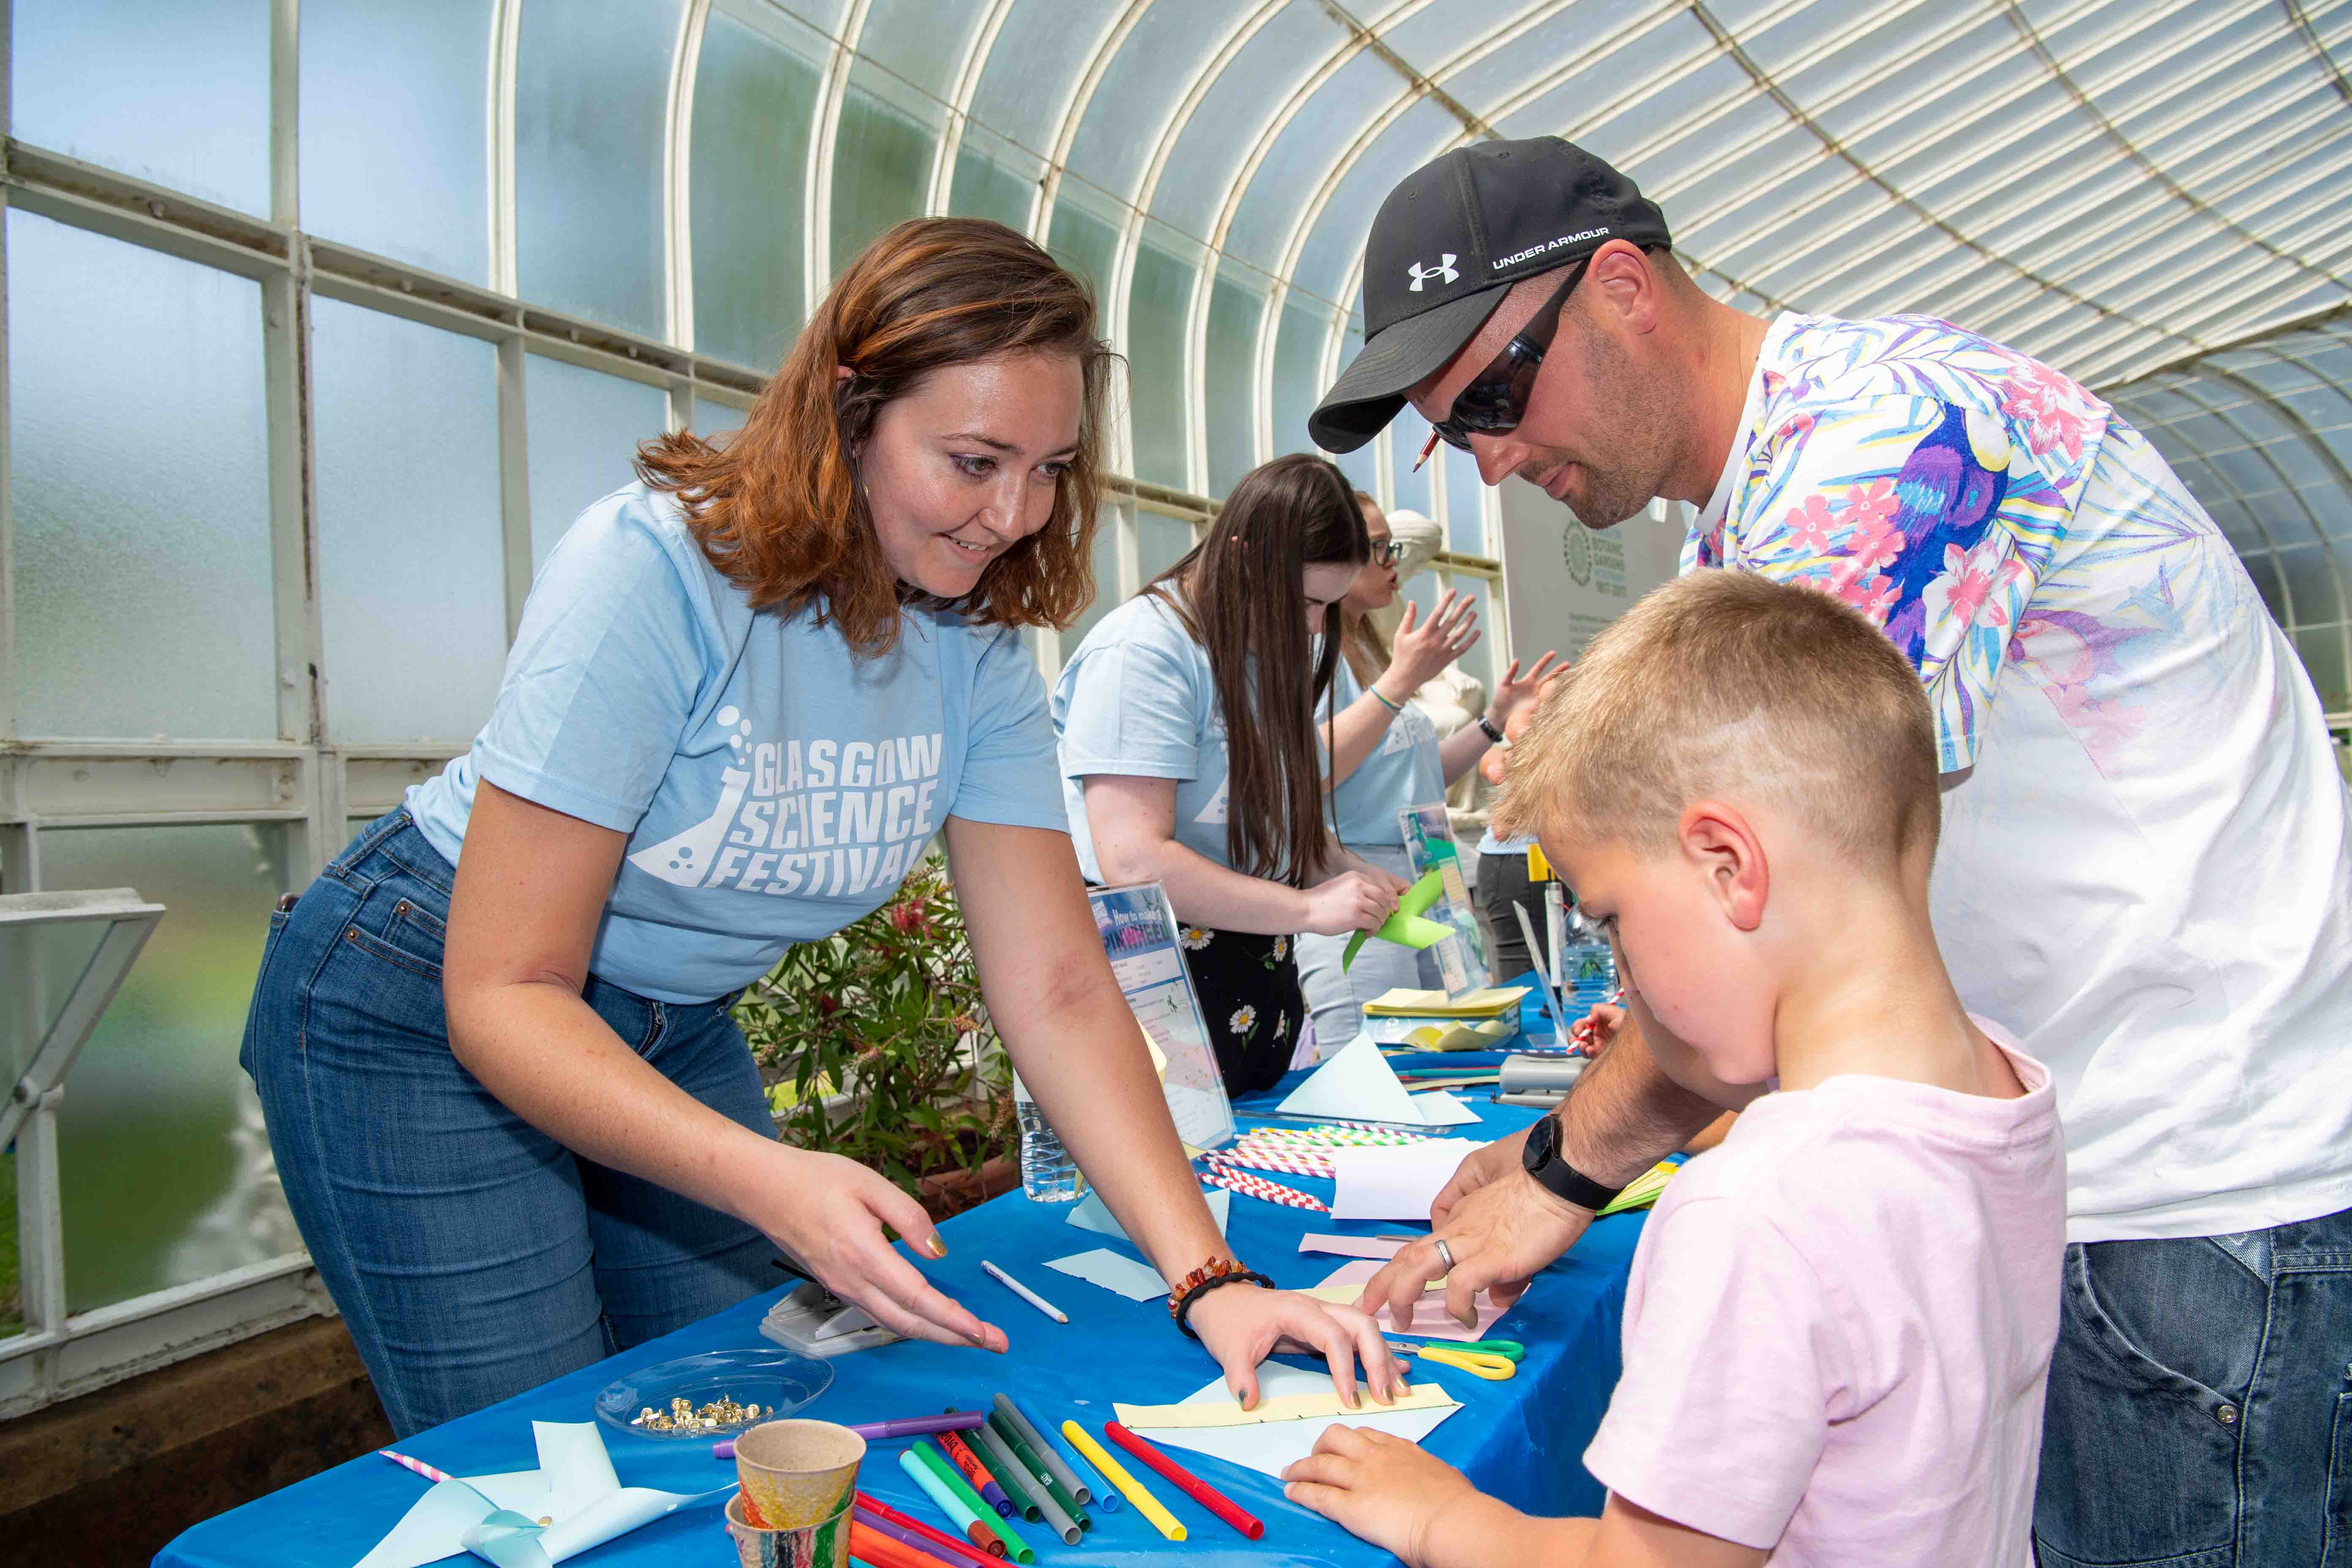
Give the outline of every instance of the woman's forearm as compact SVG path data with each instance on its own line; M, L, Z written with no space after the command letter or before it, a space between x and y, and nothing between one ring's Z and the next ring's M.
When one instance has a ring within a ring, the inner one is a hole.
M1375 693L1380 682L1376 681L1322 728L1323 740L1330 756L1331 782L1343 782L1378 748L1401 709L1391 707Z
M1286 884L1234 871L1171 838L1132 847L1119 859L1123 870L1132 868L1135 874L1116 876L1118 881L1157 880L1162 883L1177 917L1189 924L1256 934L1291 934L1306 928L1306 894ZM1105 874L1111 877L1110 861L1105 860Z
M627 1047L577 993L552 983L526 982L483 986L447 996L450 1043L458 1059L497 1099L536 1128L583 1157L642 1178L739 1218L752 1219L743 1180L748 1169L772 1169L781 1146L696 1100ZM749 1152L764 1156L757 1166L742 1157Z

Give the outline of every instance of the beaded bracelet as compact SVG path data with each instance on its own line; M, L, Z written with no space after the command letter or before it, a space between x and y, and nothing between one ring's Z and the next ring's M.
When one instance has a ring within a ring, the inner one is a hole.
M1267 1289L1278 1289L1270 1279L1246 1268L1236 1260L1219 1259L1193 1271L1171 1295L1169 1304L1171 1316L1181 1332L1197 1342L1200 1336L1189 1326L1189 1311L1199 1297L1220 1286L1244 1281L1255 1283Z

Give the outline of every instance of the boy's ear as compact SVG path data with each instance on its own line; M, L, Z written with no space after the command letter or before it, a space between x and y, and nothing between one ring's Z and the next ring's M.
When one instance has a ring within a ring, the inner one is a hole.
M1720 801L1701 800L1686 807L1678 825L1678 843L1685 860L1705 875L1710 895L1737 930L1752 932L1760 926L1769 895L1769 874L1761 842L1742 813Z

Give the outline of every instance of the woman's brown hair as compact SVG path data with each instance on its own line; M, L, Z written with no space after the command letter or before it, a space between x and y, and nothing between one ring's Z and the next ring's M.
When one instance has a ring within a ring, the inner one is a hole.
M637 471L649 485L676 493L708 558L761 609L793 614L812 606L861 655L881 654L895 646L905 602L938 603L985 625L1066 626L1092 597L1091 545L1100 489L1097 459L1109 352L1097 337L1090 291L1031 240L993 221L929 217L899 224L882 235L840 277L752 407L745 426L724 447L677 431L641 446ZM1049 523L992 561L971 593L952 602L929 600L901 586L879 547L856 464L881 408L942 368L1017 353L1066 353L1078 358L1085 380L1078 447L1059 481Z
M1389 645L1367 615L1341 608L1341 642L1343 654L1360 688L1370 688L1386 669L1393 658ZM1351 492L1361 510L1381 511L1376 497L1359 488Z
M1202 542L1143 590L1167 601L1207 654L1225 724L1228 756L1227 847L1229 864L1245 874L1302 886L1325 866L1331 847L1322 811L1321 764L1314 721L1314 706L1328 691L1339 655L1339 608L1336 601L1326 607L1319 652L1310 662L1302 574L1311 564L1362 565L1370 552L1364 520L1341 470L1319 458L1294 454L1253 469L1234 486Z

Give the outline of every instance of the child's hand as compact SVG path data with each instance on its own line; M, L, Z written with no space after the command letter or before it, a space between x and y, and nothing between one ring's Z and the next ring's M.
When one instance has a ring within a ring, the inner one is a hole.
M1336 1426L1327 1428L1310 1457L1294 1463L1282 1473L1286 1499L1327 1516L1357 1535L1414 1565L1425 1564L1431 1530L1445 1516L1480 1495L1461 1472L1407 1440L1374 1429Z

